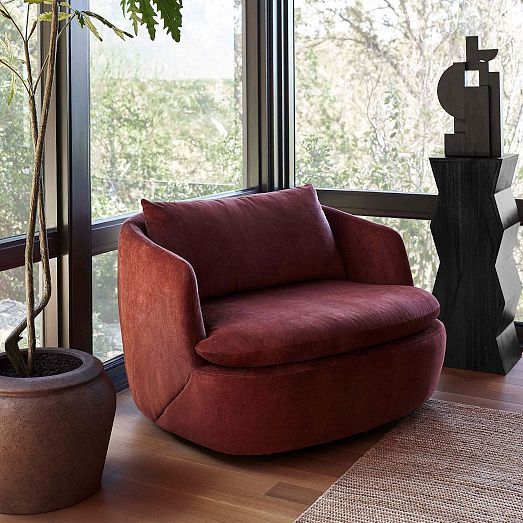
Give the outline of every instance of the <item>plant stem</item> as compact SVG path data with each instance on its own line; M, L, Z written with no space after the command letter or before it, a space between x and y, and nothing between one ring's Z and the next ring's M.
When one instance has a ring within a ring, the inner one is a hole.
M34 165L29 218L27 230L25 254L26 313L27 321L28 348L27 373L31 376L36 348L35 325L36 315L45 307L50 297L50 278L43 192L42 173L43 155L55 69L58 31L58 0L53 0L51 6L52 15L50 33L49 59L47 66L47 74L42 103L41 119L39 128L37 123L34 93L30 96L31 116L33 130L34 148ZM35 310L34 297L33 252L37 212L39 217L40 227L40 247L44 269L45 284L43 300ZM32 89L32 75L28 49L28 42L24 40L26 52L26 60L28 68L28 81Z
M33 192L37 192L39 212L40 236L40 247L42 263L44 271L44 291L42 299L36 310L32 309L35 303L31 301L31 308L28 307L28 323L32 332L32 342L28 346L28 373L32 373L32 367L36 345L34 334L34 319L45 307L49 301L51 292L51 287L45 213L42 166L45 141L55 72L59 23L59 9L58 0L53 0L51 6L52 15L50 33L49 57L47 67L47 73L43 95L40 125L36 136ZM30 246L26 251L26 264L28 260L29 277L32 284L33 276L32 268L33 264L32 253L35 223L36 216L32 212L32 229L30 222L25 246ZM33 289L33 300L34 298L34 287Z
M58 0L53 0L51 5L52 19L51 17L49 51L44 61L36 85L33 80L33 73L29 48L29 38L24 38L24 50L27 75L27 84L24 82L28 91L31 127L34 151L34 158L29 218L26 237L25 260L26 308L26 317L13 331L6 340L5 347L11 361L18 373L30 376L33 368L34 356L36 350L35 319L43 310L50 300L51 294L51 280L45 208L43 168L43 158L48 119L55 73L58 40L63 31L59 31L59 5ZM35 308L34 295L33 257L36 223L37 215L39 224L39 240L40 254L43 272L43 289L41 301ZM39 123L36 96L36 86L46 70L42 100L41 119ZM27 328L28 342L28 352L27 365L21 355L18 345L22 332Z

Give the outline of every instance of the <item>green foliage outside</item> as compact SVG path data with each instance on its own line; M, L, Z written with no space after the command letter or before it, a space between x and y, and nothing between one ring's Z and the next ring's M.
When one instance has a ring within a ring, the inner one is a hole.
M11 105L7 105L7 96L11 82L11 75L8 70L0 66L0 238L13 235L22 234L25 230L28 214L28 202L31 180L32 158L32 146L29 123L29 112L23 92L19 90L15 96ZM0 36L7 36L7 40L16 41L18 35L12 25L4 18L0 16ZM0 297L5 292L0 280ZM6 50L0 47L0 56L6 54ZM18 55L21 51L21 47L14 50ZM35 49L32 57L36 55Z
M93 68L91 118L91 144L92 207L94 219L138 210L140 199L173 200L184 199L242 188L242 147L241 106L233 97L233 82L225 80L214 81L194 80L179 81L123 79ZM124 92L129 93L129 100L121 99Z

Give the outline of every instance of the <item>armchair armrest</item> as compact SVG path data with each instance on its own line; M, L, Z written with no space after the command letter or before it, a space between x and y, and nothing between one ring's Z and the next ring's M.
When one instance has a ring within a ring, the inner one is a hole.
M194 349L197 343L206 336L200 305L195 274L190 264L180 257L154 243L146 236L144 217L140 214L124 223L120 232L118 252L118 301L126 370L131 390L138 407L150 419L156 419L185 386L193 370L202 365L204 360L199 357Z
M404 244L400 235L392 229L329 207L324 206L323 209L330 225L344 264L348 280L365 283L413 286L411 270Z

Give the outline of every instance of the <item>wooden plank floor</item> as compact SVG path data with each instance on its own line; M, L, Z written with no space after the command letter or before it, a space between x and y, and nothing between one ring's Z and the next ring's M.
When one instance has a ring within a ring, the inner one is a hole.
M230 457L206 450L164 432L140 415L135 407L128 391L119 395L118 410L106 468L102 490L88 500L75 507L51 514L28 517L0 516L0 522L122 522L159 522L213 521L234 522L291 522L386 433L387 427L334 443L305 450L269 457ZM448 369L444 369L434 398L518 412L523 412L523 360L506 376L500 376Z

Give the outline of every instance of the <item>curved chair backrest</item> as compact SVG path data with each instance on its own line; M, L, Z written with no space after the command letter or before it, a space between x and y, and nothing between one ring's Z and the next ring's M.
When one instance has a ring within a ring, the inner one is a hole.
M121 228L118 253L118 300L126 369L130 387L138 407L149 419L157 419L167 404L173 401L187 383L193 370L206 363L194 350L197 343L206 336L201 310L196 279L193 269L186 261L156 244L147 236L143 214L138 214L125 222Z

